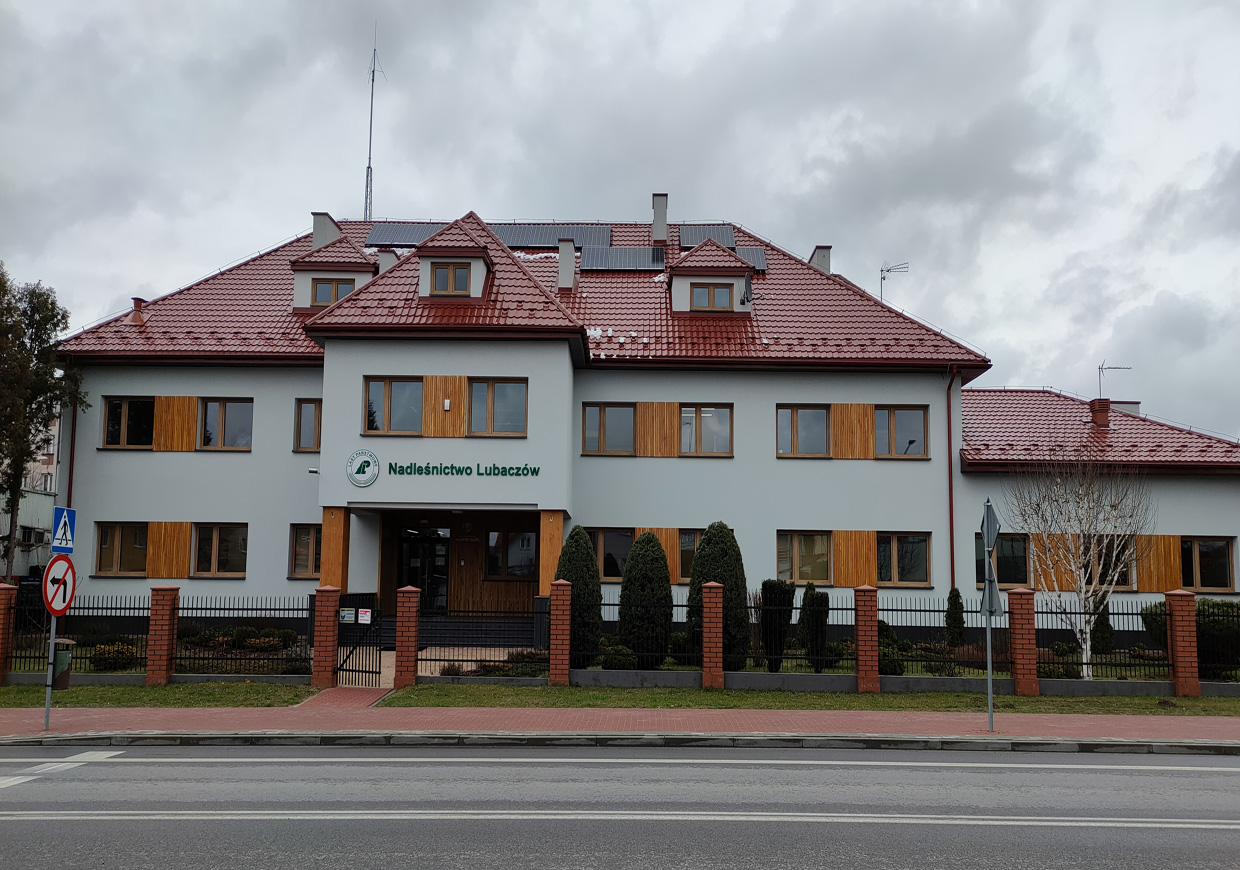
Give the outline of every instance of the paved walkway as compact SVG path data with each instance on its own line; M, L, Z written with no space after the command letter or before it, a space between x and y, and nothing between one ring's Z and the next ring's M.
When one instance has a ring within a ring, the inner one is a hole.
M187 732L226 734L257 731L406 733L410 732L555 735L608 734L823 736L878 735L937 737L987 737L985 713L928 713L852 711L627 709L451 708L391 708L371 706L386 693L386 689L338 688L322 692L297 706L277 708L68 708L51 710L51 734ZM1183 742L1240 742L1240 717L1094 715L999 713L995 715L996 737L1079 741L1106 739ZM42 735L43 710L38 708L0 708L0 738Z

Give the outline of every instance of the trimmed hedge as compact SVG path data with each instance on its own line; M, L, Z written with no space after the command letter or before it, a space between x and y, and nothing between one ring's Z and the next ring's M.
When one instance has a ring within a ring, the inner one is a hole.
M945 614L945 641L948 646L956 648L966 645L967 641L963 599L959 588L953 587L949 592Z
M830 611L829 595L826 591L817 591L812 583L807 583L803 594L798 623L798 641L805 650L808 662L817 674L827 668L834 667L839 658L838 644L833 645L828 642L828 631Z
M632 651L640 669L656 669L662 664L668 653L672 621L672 597L667 556L657 537L650 531L639 536L634 542L625 565L620 592L618 633L622 643Z
M1199 677L1209 680L1227 679L1232 672L1240 669L1240 601L1224 601L1199 597L1196 601L1196 621ZM1142 608L1141 615L1144 627L1153 645L1161 649L1166 649L1168 639L1165 602L1156 602Z
M602 603L601 582L597 559L589 534L579 525L574 525L561 550L555 577L571 582L571 647L574 651L571 666L575 668L588 668L597 654L602 627L601 608Z
M701 624L702 600L702 586L710 581L723 585L723 666L725 670L738 671L744 669L749 654L750 632L747 586L741 552L732 531L724 522L715 521L703 533L693 561L688 599L688 615L691 640L696 651L702 648Z
M790 582L778 580L765 580L762 584L762 604L760 620L762 642L768 672L777 673L781 670L786 645L791 625L792 608L795 595L795 585Z

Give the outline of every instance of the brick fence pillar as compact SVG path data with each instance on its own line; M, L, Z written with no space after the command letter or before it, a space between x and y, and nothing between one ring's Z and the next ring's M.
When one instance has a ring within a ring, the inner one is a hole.
M340 588L333 586L321 586L314 591L314 638L312 676L311 685L318 688L330 688L336 686L336 669L338 662L339 601Z
M551 584L550 672L549 685L562 686L569 686L569 680L571 645L571 582L559 579Z
M877 588L867 585L854 588L855 639L857 668L857 692L862 693L880 693L878 629L878 613Z
M174 664L179 606L179 587L170 585L151 586L148 638L146 649L146 671L145 684L149 686L165 685L169 683Z
M13 644L14 640L14 613L17 591L17 587L6 583L0 583L0 684L4 681L10 669Z
M1040 687L1037 672L1036 628L1035 617L1035 592L1028 588L1018 588L1007 591L1009 636L1014 691L1017 696L1040 696Z
M394 688L398 689L416 685L418 670L418 639L421 590L413 586L406 586L397 590L396 643Z
M1201 693L1198 666L1198 650L1196 628L1196 609L1195 594L1184 590L1177 590L1165 593L1170 671L1170 675L1174 688L1174 694L1179 697L1199 697Z
M724 689L723 656L723 585L710 581L702 586L702 688Z

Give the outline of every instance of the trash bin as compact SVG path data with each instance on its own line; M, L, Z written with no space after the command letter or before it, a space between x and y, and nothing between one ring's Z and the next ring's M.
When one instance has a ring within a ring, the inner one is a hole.
M72 648L76 642L71 639L56 638L57 648L54 659L52 687L55 691L69 688L72 671Z

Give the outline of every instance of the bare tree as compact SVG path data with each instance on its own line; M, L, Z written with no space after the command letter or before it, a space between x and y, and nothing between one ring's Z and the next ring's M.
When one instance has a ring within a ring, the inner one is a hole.
M1041 592L1061 624L1073 632L1082 654L1082 677L1092 679L1092 635L1095 623L1104 615L1112 591L1132 584L1135 567L1146 555L1157 512L1146 479L1137 470L1099 461L1096 452L1086 447L1073 451L1065 451L1046 462L1015 472L1005 486L1005 518L1011 526L1030 535L1030 564L1035 591Z

